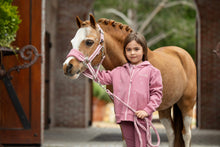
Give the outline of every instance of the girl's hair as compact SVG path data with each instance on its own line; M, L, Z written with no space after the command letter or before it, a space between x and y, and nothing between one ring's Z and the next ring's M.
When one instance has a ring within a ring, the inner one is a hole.
M127 44L134 40L139 44L142 46L143 50L143 56L142 61L148 60L147 53L147 49L148 49L146 40L145 40L144 36L139 33L135 32L134 33L130 33L125 39L124 44L124 50L123 52L125 57L128 63L129 61L129 63L131 62L127 59L126 54L125 47L126 49Z

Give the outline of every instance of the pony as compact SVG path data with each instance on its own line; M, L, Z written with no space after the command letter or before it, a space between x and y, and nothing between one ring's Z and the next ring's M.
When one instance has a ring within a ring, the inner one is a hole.
M164 125L168 139L170 147L187 147L191 146L191 125L193 113L193 108L196 102L197 89L196 72L196 67L192 58L184 49L174 46L167 46L165 47L161 47L153 51L148 48L148 59L150 63L161 71L163 83L163 95L162 102L158 109L160 122ZM90 57L100 43L101 34L99 30L100 26L104 33L104 42L103 42L105 58L102 64L106 70L111 70L116 67L124 64L127 62L123 54L123 44L126 36L133 31L129 26L106 18L100 18L97 22L91 13L89 20L83 21L77 16L76 21L79 29L77 31L74 38L71 41L73 48L78 50L85 56ZM77 79L81 73L83 73L87 68L83 63L76 58L68 56L63 64L63 70L65 75L72 79ZM91 63L93 67L101 62L103 53L99 53ZM170 113L173 107L173 115Z

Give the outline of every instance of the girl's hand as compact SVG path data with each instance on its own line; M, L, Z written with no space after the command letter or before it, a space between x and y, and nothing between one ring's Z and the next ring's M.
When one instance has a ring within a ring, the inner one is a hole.
M149 115L146 111L142 110L138 110L140 111L136 111L135 113L138 118L143 119L146 117L150 116Z

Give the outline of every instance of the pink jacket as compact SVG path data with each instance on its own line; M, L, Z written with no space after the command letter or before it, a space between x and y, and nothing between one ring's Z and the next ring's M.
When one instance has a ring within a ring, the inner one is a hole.
M100 71L98 76L102 85L113 85L113 91L115 95L116 95L135 110L144 110L150 115L149 118L152 119L152 113L158 108L162 101L162 79L160 71L151 65L149 61L145 61L135 66L131 64L127 63L122 66L116 68L111 71ZM133 121L134 117L134 113L128 108L115 98L114 101L114 106L116 118L116 122L119 123L122 121Z

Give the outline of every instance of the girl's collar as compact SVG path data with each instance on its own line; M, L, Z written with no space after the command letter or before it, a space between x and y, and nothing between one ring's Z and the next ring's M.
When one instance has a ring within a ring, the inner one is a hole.
M146 66L150 64L150 62L148 61L144 61L136 65L129 63L124 64L123 66L128 67L134 67L132 68L139 67Z

